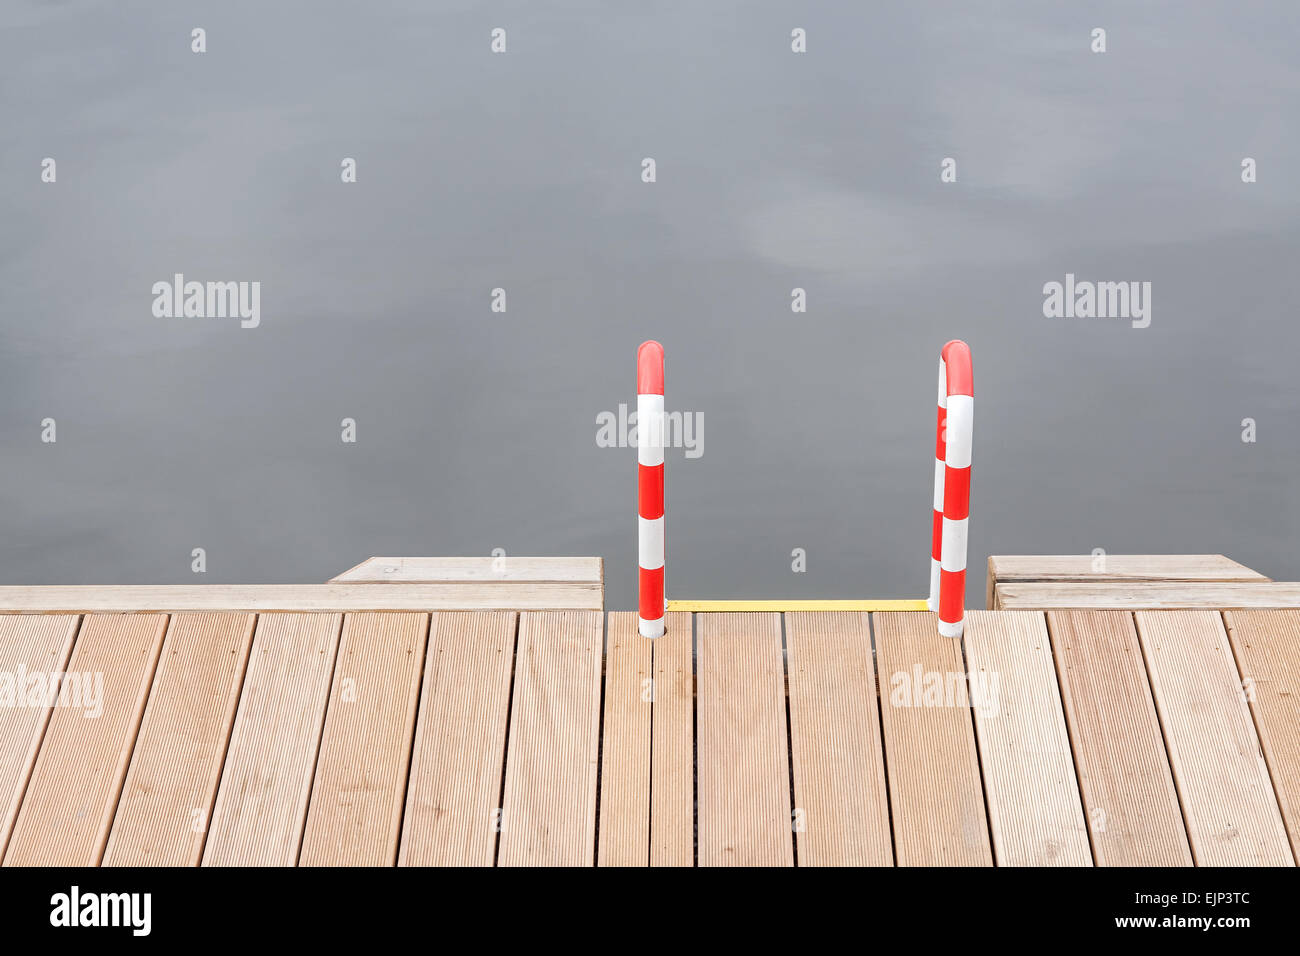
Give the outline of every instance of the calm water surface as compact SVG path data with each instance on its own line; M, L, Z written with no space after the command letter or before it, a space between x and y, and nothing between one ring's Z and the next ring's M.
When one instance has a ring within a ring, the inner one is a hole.
M916 597L926 590L935 366L946 338L971 342L977 389L970 596L978 607L990 552L1223 552L1278 579L1300 579L1295 279L1300 258L1300 9L1293 3L1099 3L1087 12L1045 4L615 4L331 3L9 3L0 15L0 453L0 582L15 584L322 581L369 555L596 554L606 557L609 607L635 606L635 452L597 447L596 415L634 401L634 348L647 337L666 344L669 406L704 416L703 456L668 456L669 592L680 597ZM181 272L191 279L261 282L261 323L153 316L151 285ZM1043 317L1043 284L1079 279L1152 282L1151 323ZM1089 52L1092 27L1107 28L1108 53ZM507 28L507 54L487 50L494 26ZM790 53L791 28L807 29L808 53ZM192 27L206 28L208 53L190 53ZM357 159L358 182L340 183L342 158ZM957 183L939 182L943 157L957 159ZM207 549L207 575L190 572L194 547ZM1257 160L1258 183L1241 182L1242 157ZM358 442L340 442L341 419L356 419ZM42 158L57 160L57 183L40 182ZM656 158L657 183L641 183L642 158ZM807 313L790 311L792 288L807 290ZM807 573L791 573L792 549L806 549ZM44 418L57 421L57 443L40 441ZM506 289L507 312L490 310L492 289ZM1242 419L1256 420L1257 442L1242 442Z

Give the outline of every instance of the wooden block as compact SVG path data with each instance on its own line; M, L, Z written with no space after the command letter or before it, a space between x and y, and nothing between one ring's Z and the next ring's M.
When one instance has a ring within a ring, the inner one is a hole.
M1300 860L1300 610L1282 611L1231 611L1224 614L1231 643L1239 669L1294 855Z
M84 619L68 664L68 688L78 692L63 699L82 706L55 706L46 733L3 861L6 866L91 866L100 864L142 716L167 623L164 615L95 615Z
M1134 623L1130 611L1050 611L1047 617L1060 688L1096 864L1103 866L1191 866L1193 862Z
M0 617L0 861L4 858L5 850L51 714L53 701L40 688L48 685L48 675L64 672L80 621L76 615L58 616Z
M603 609L602 587L590 582L561 582L503 581L356 584L149 586L90 586L0 587L0 614L21 613L121 612L128 613L200 611L321 612L553 609Z
M1189 582L1267 582L1267 577L1222 555L1213 554L1171 555L1106 555L1077 554L1073 555L995 555L988 558L989 577L991 582L1090 582L1115 581Z
M478 557L373 557L331 579L330 583L371 583L492 582L581 583L603 587L603 559L598 557L572 557L482 556Z
M401 866L492 866L497 846L512 668L515 654L517 613L497 612L438 612L432 618L413 751L399 858Z
M498 864L504 866L594 866L596 790L599 750L602 614L587 612L559 613L526 613L521 616L506 766L505 790Z
M887 613L873 614L884 746L897 862L899 866L993 865L970 706L966 703L965 672L959 642L939 635L935 613ZM942 684L937 700L924 694L928 679ZM951 699L945 690L955 688Z
M204 866L293 866L297 862L342 621L339 614L262 614L258 620L243 689L202 860Z
M1219 613L1210 611L1142 611L1135 618L1195 861L1201 866L1292 865L1293 860L1277 802Z
M869 619L867 613L803 612L786 614L786 640L797 846L800 866L891 866L893 857Z
M429 619L426 614L359 613L345 616L299 861L304 866L393 866L397 857Z
M1000 610L1071 609L1165 609L1280 608L1300 606L1300 584L1276 582L1179 583L1139 582L1105 583L997 583L995 600Z
M972 680L981 691L972 696L977 740L982 761L995 859L999 866L1091 866L1092 858L1043 614L976 611L968 613L964 640Z
M105 866L197 866L201 854L246 668L255 622L254 614L176 614L169 624L148 702L103 861Z
M697 652L698 680L698 856L700 866L793 866L792 828L780 616L774 613L700 614Z
M637 613L610 613L608 620L608 649L606 658L604 735L602 753L598 863L602 866L646 866L649 858L651 789L652 669L652 649L656 641L639 636Z
M655 698L652 709L653 730L650 817L650 865L657 867L688 867L693 865L695 853L694 692L692 614L671 612L667 615L665 635L653 641L652 659L655 684Z

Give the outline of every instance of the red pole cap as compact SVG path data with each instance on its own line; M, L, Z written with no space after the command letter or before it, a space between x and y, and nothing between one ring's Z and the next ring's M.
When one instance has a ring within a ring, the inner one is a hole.
M658 341L650 340L643 343L638 349L637 394L664 394L664 349Z
M963 340L952 340L944 345L941 353L945 363L947 376L946 389L948 395L962 395L973 396L973 377L970 347Z

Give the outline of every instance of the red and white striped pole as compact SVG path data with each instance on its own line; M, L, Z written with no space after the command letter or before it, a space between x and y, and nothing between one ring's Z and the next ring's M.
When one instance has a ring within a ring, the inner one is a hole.
M958 638L963 634L973 416L973 372L969 346L964 341L952 340L942 348L939 377L931 577L928 607L939 614L938 630L942 636Z
M665 526L664 503L664 354L662 344L648 340L639 347L637 368L638 502L639 585L639 633L645 638L656 638L665 634Z

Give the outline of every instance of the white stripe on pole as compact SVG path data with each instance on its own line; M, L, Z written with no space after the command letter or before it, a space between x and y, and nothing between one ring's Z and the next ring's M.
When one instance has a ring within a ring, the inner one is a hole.
M956 572L965 570L967 550L968 518L954 520L944 517L943 527L941 567L943 571Z
M662 516L656 519L649 519L638 517L639 533L638 537L639 551L639 567L648 570L657 570L665 565L665 520Z
M638 395L637 408L638 463L642 465L653 467L664 463L664 441L665 437L664 420L664 396L655 394Z
M964 616L963 619L955 623L948 623L939 618L938 623L938 631L941 636L949 638L958 638L962 637L964 629Z
M970 467L973 435L973 396L954 395L948 398L948 420L946 454L946 465L954 469Z

